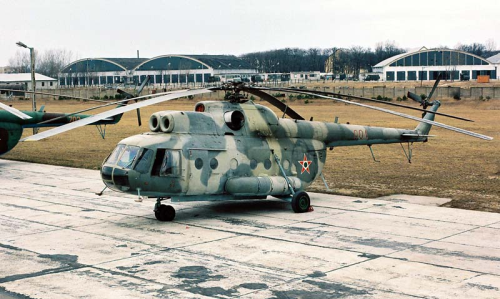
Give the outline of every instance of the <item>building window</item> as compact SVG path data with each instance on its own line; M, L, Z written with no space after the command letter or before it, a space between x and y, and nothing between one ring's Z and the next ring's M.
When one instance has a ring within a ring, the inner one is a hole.
M437 53L436 51L436 65L439 66L443 65L443 53L442 51L438 51Z
M426 52L424 53L420 53L420 65L422 66L426 66L428 65L427 62L428 53Z
M451 65L458 65L458 54L460 53L455 52L451 52L451 62L450 60Z
M470 55L466 55L466 64L469 65L473 65L473 60L474 60L473 56Z
M394 81L394 72L392 71L387 71L386 74L386 81Z
M418 72L419 80L427 80L427 71L420 71Z
M397 74L397 81L405 81L405 72L403 71L398 71Z
M412 66L411 60L411 56L409 56L405 58L405 66Z
M435 62L435 52L428 52L428 64L429 66L433 66L436 65Z
M45 86L45 82L41 82L41 86L44 87Z
M447 65L446 66L450 65L450 52L448 51L444 51L443 54L443 65Z
M51 86L53 86L53 82L51 80L50 85Z
M416 71L408 71L408 78L409 82L411 80L415 81L413 80L417 80L416 73Z
M418 54L416 54L412 56L412 66L420 66L420 55Z

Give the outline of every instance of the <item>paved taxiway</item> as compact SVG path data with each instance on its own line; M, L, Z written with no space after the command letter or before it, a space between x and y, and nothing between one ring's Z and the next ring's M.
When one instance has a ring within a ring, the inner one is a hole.
M232 202L176 204L177 216L173 223L161 223L153 218L153 199L138 203L131 197L108 191L101 197L94 195L103 185L96 171L0 160L0 298L204 298L208 297L235 298L500 298L500 214L441 208L442 199L401 196L394 196L375 200L317 194L311 194L314 212L294 214L287 204L277 200Z

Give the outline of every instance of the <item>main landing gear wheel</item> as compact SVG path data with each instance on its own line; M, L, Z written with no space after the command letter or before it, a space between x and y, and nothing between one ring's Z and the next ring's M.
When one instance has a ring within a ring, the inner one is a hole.
M155 216L157 220L162 221L172 221L175 217L175 210L172 206L168 205L160 204L155 210Z
M292 203L291 201L292 208L295 213L303 213L308 211L310 206L310 199L308 195L305 191L299 191L294 194L292 198Z

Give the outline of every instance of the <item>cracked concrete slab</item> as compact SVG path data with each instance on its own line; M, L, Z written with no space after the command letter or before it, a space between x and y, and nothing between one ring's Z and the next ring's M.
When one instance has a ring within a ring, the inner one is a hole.
M0 160L0 298L228 298L497 298L500 291L500 244L497 237L500 226L500 214L437 207L445 199L419 198L403 195L373 199L310 193L314 212L294 215L288 203L271 198L265 201L252 200L221 202L172 203L177 211L176 220L168 224L156 221L152 212L154 199L136 202L134 197L107 191L102 197L94 195L104 187L97 171Z

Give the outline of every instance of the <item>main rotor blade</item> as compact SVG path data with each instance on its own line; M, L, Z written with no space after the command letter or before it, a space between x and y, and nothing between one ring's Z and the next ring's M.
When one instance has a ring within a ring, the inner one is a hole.
M315 91L304 89L300 90L303 91L318 94L337 96L363 100L373 102L379 103L392 106L400 107L408 109L430 113L447 117L461 120L470 122L474 122L473 120L465 118L444 113L439 112L435 112L429 111L425 109L394 103L363 97L329 92ZM293 93L297 92L297 89L281 88L265 88L268 90L273 90L287 92L293 92Z
M22 119L31 119L32 117L24 113L17 109L4 104L0 102L0 108L2 108L8 112Z
M205 93L212 92L211 90L207 89L202 89L198 90L194 90L176 93L154 98L130 105L124 106L104 112L83 119L52 129L43 132L38 134L27 137L20 141L37 141L49 137L83 126L96 122L100 120L130 111L139 108L187 96Z
M277 99L269 94L257 89L246 87L245 86L242 90L255 95L265 100L271 104L279 109L287 115L293 119L304 120L304 118L287 105Z
M9 91L26 93L33 94L47 95L56 97L64 97L76 99L79 99L87 101L99 102L108 103L112 101L100 100L87 98L74 96L66 95L52 94L54 93L37 92L21 90L1 89L0 90L1 91Z
M307 92L295 91L296 93L312 95L315 95L323 98L332 99L336 101L367 108L387 113L406 118L426 123L460 133L474 137L486 140L492 140L493 138L489 136L484 135L470 131L433 121L397 112L383 108L368 105L351 101L340 99L334 97L315 94Z
M431 99L433 94L437 87L439 83L442 78L442 73L440 72L437 79L434 84L433 87L426 100L428 102L430 102Z
M130 101L129 99L123 99L125 100L121 100L107 103L107 104L96 106L71 113L52 119L47 120L39 123L37 124L43 124L51 122L70 116L81 113L86 112L105 107L112 105L117 105ZM173 91L161 93L159 93L152 95L147 95L135 98L134 99L134 100L138 101L137 100L146 98L151 97L158 97L164 95L181 92L187 90L180 90L178 91Z

